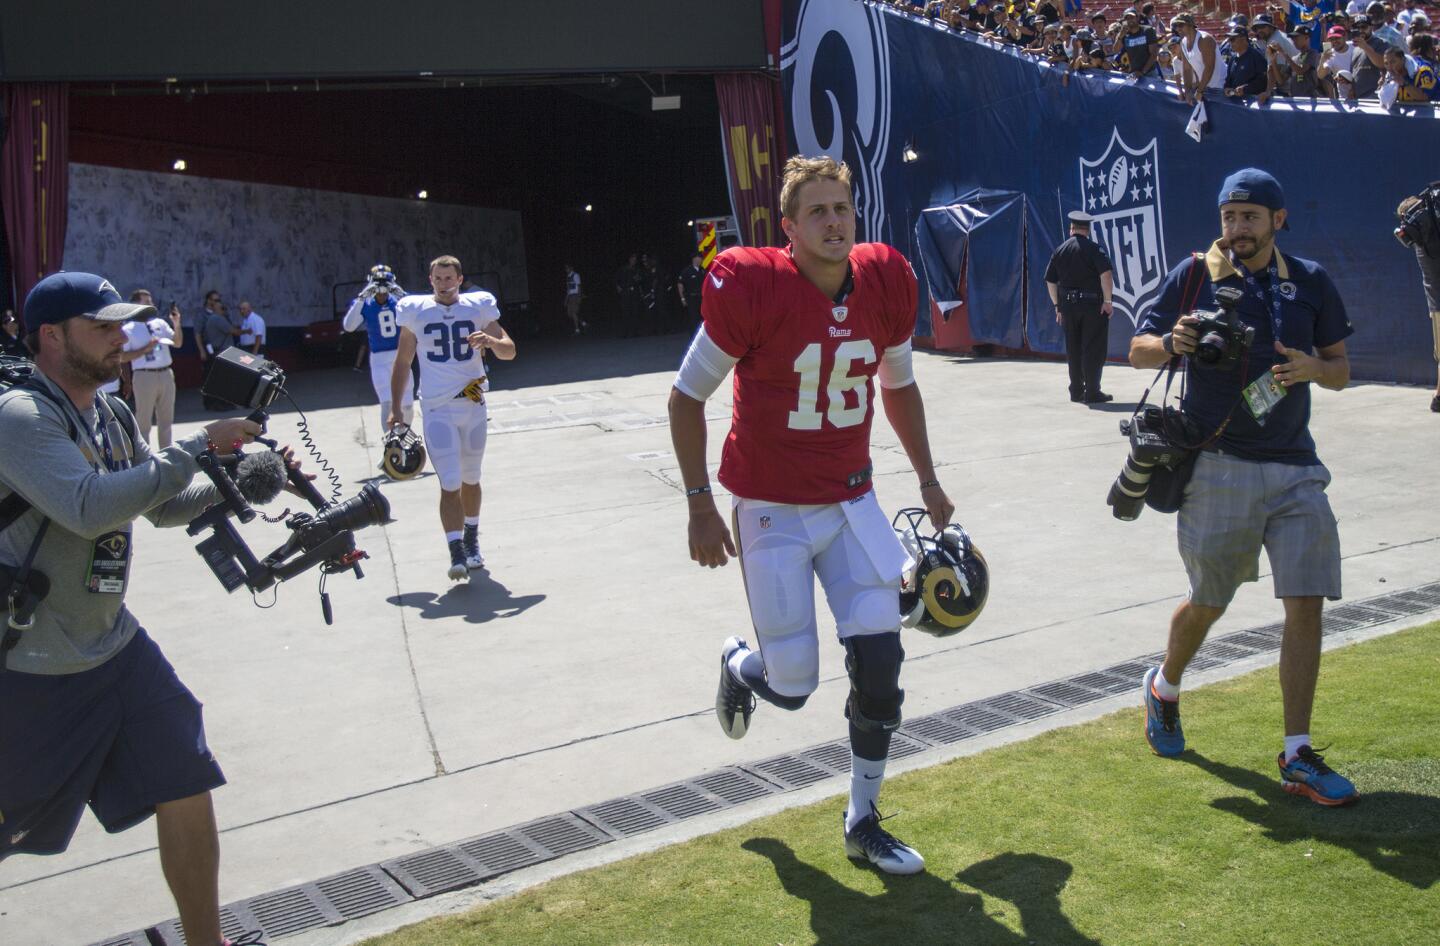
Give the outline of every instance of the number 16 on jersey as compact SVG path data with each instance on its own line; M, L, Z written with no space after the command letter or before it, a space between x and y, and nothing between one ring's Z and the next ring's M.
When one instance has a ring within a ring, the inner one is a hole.
M866 339L855 339L836 344L832 368L826 387L826 410L822 413L818 407L821 369L824 351L822 343L810 343L794 361L793 371L800 376L797 408L789 413L788 428L796 430L820 430L824 420L828 420L833 427L842 428L858 425L864 421L868 412L868 374L850 374L857 361L865 365L875 364L877 357L874 344ZM852 390L855 394L855 406L846 407L846 394Z

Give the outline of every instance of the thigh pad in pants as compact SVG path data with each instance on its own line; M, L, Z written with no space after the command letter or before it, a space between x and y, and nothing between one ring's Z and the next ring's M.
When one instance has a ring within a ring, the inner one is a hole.
M423 426L427 455L440 481L441 489L448 491L458 490L462 483L478 483L485 449L487 422L486 406L463 399L457 399L433 405L422 405Z
M818 642L814 602L813 541L797 507L737 499L734 510L735 528L751 615L770 686L780 695L798 697L812 693L818 685Z

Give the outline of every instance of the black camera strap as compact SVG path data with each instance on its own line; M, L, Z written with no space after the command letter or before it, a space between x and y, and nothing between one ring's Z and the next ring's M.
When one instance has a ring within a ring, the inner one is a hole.
M22 564L12 577L7 595L4 632L0 637L0 672L5 671L9 652L18 644L21 633L33 626L35 608L39 601L29 593L28 581L36 555L50 524L49 517L44 517L41 522Z
M1243 401L1243 387L1224 419L1214 432L1199 442L1192 444L1185 441L1183 437L1174 436L1170 423L1170 408L1164 407L1170 396L1171 387L1183 357L1177 354L1172 356L1158 371L1151 383L1144 392L1132 415L1132 419L1141 413L1155 384L1164 376L1165 386L1160 400L1162 431L1178 446L1188 450L1202 450L1218 441L1233 419L1236 410ZM1183 287L1179 312L1183 315L1193 311L1206 278L1205 257L1200 253L1192 253L1192 266ZM1248 346L1242 356L1239 375L1242 379L1248 374ZM1182 377L1179 397L1183 402L1188 372Z

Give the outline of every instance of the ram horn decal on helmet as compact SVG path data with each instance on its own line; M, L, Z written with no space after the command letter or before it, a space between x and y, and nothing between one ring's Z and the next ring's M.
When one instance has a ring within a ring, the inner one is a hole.
M939 637L957 634L973 624L985 606L989 589L988 564L966 530L958 524L952 524L937 533L926 528L927 511L918 507L899 510L892 523L911 558L911 564L902 577L899 605L902 625Z
M382 442L383 449L382 466L385 473L393 480L406 480L417 476L424 468L426 460L426 452L422 439L407 425L401 424L389 429Z

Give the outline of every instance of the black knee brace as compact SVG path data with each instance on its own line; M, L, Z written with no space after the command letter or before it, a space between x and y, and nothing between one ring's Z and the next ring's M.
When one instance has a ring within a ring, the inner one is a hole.
M892 732L900 726L904 691L897 685L904 654L898 631L879 634L852 637L845 640L846 666L851 682L851 690L846 706L846 716L857 729L868 733Z

